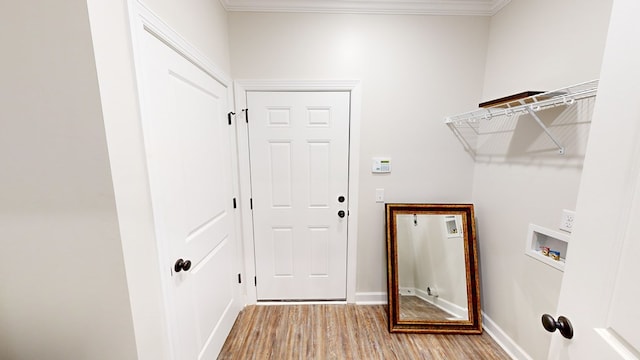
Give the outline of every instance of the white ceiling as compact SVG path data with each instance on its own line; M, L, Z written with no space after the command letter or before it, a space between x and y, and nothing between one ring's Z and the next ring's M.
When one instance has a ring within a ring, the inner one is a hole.
M223 6L229 11L279 12L312 12L335 13L358 13L381 14L417 14L440 15L473 15L492 16L511 0L220 0Z

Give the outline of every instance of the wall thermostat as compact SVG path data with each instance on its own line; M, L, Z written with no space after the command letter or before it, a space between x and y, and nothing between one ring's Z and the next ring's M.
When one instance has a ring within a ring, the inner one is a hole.
M377 157L372 159L372 173L390 173L391 171L391 158L385 157Z

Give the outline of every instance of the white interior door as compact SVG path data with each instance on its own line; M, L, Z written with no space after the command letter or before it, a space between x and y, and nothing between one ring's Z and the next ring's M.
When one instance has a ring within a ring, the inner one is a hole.
M247 92L247 106L249 110L249 138L254 225L254 240L257 282L257 300L346 300L347 238L349 131L350 92Z
M610 26L590 137L576 212L576 221L568 251L566 267L557 315L563 315L571 321L575 336L570 340L554 334L549 354L549 359L640 359L640 306L640 282L640 227L637 222L640 217L640 108L638 98L640 91L640 43L632 40L640 38L640 25L637 20L640 9L640 3L635 0L614 0Z
M228 88L153 35L145 31L140 39L142 116L157 237L160 245L161 262L164 266L161 275L166 276L168 321L171 330L174 359L215 359L225 340L241 307L238 295L237 275L235 275L236 243L234 224L230 147L230 133L226 117ZM174 267L179 259L190 262L190 266Z

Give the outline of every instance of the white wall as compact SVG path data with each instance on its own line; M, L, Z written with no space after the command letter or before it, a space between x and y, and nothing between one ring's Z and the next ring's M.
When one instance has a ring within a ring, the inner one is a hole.
M413 221L413 215L409 214L396 214L396 236L398 259L403 259L397 264L398 278L398 286L402 289L409 289L413 290L417 286L416 279L416 262L417 258L422 256L421 251L417 249L423 247L422 242L416 241L425 237L418 231L423 229L414 228ZM430 265L431 262L426 263Z
M514 133L506 138L506 145L492 155L477 162L474 172L473 199L476 206L482 286L483 310L502 330L534 359L546 358L551 335L542 328L539 317L544 313L553 314L556 309L563 273L524 255L527 226L532 223L557 230L562 209L575 209L589 126L577 124L589 120L593 104L590 102L565 111L554 110L540 114L543 119L568 147L566 156L557 155L550 142L527 116L521 117ZM540 1L514 0L492 18L483 95L483 101L527 90L553 90L560 87L598 78L608 23L611 1L544 0ZM459 106L460 112L470 110Z
M136 349L106 143L85 0L59 2L41 1L3 1L0 7L0 39L6 51L2 58L2 78L0 89L0 245L3 254L0 264L0 359L136 359Z
M163 307L145 168L142 138L139 126L126 0L112 1L77 0L54 4L44 1L2 2L0 9L2 29L0 35L2 42L12 53L1 60L3 70L0 102L0 164L3 170L0 180L0 237L4 256L0 271L0 359L163 359L169 357L169 345L163 317ZM229 71L226 13L217 0L175 3L155 1L149 6L222 69Z
M386 262L384 206L374 201L375 188L385 188L386 202L469 202L471 195L472 162L443 123L445 113L460 105L469 107L476 103L481 92L489 19L485 17L450 17L381 15L239 13L229 13L229 26L232 75L235 79L360 79L362 83L362 103L360 188L357 287L357 293L386 293ZM389 175L373 176L370 171L372 156L390 156L393 160L393 172Z
M434 271L433 284L437 290L439 296L438 300L444 300L454 304L464 309L468 309L467 296L466 265L465 258L465 244L463 236L451 237L447 236L446 228L444 222L444 216L438 217L429 217L426 225L432 229L429 238L435 240L429 242L430 252L432 259ZM456 215L459 224L462 224L462 219L460 215ZM422 289L426 288L423 284Z

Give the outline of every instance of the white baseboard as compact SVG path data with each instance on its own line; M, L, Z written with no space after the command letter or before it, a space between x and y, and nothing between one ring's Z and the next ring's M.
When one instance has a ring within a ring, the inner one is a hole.
M385 292L362 292L360 293L356 293L355 300L356 300L356 304L361 305L372 305L387 304L388 300L387 293Z
M482 314L483 318L483 328L493 339L512 359L519 360L532 360L532 358L514 341L492 320L483 312Z

